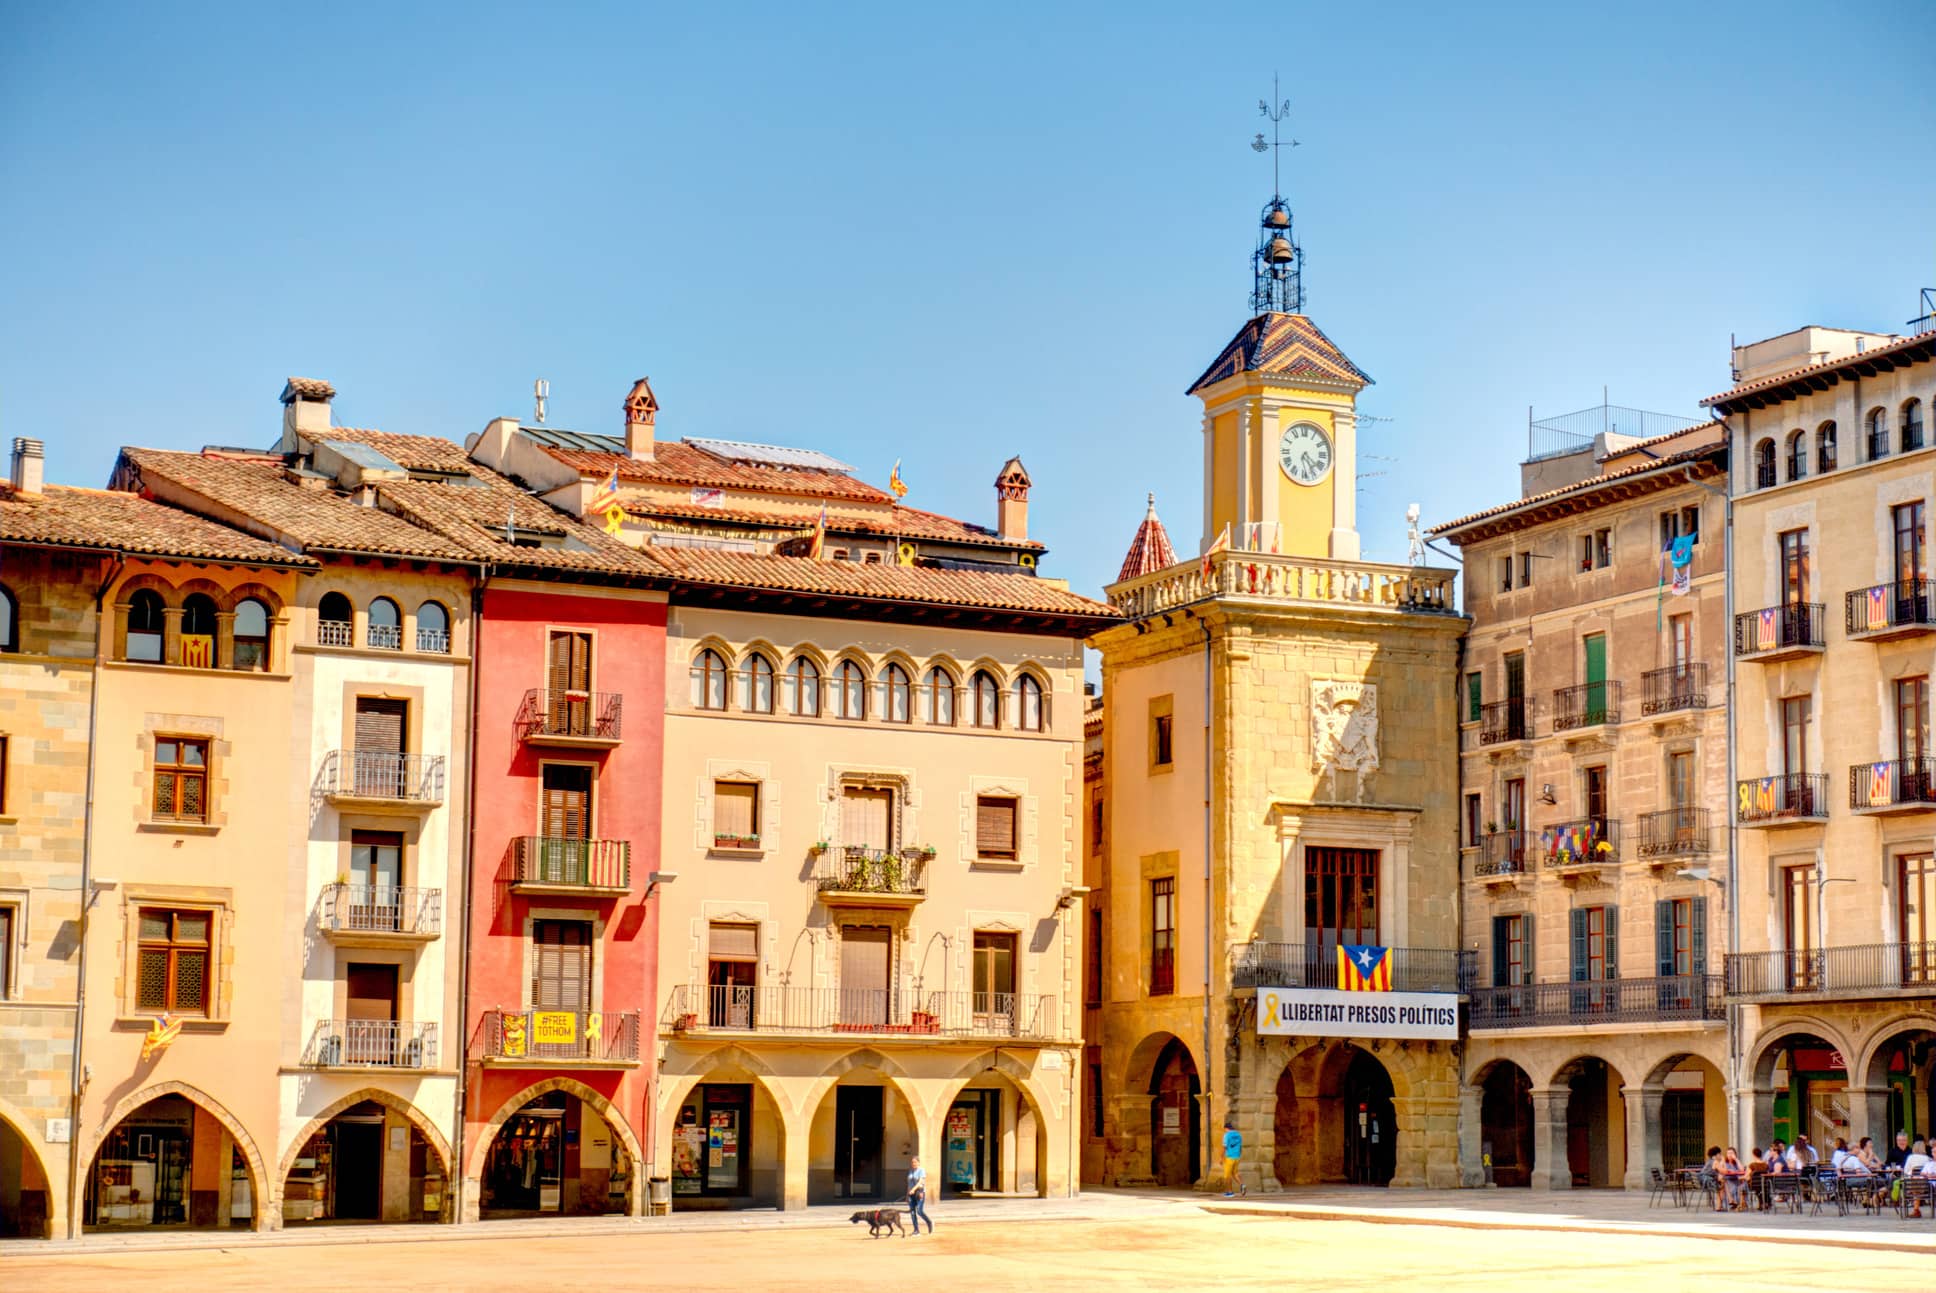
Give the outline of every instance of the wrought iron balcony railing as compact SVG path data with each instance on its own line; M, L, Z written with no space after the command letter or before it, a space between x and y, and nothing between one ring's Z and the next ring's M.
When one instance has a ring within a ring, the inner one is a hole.
M1484 745L1529 739L1532 734L1528 703L1524 697L1516 697L1482 705L1480 711L1479 744Z
M1928 758L1912 758L1853 765L1849 771L1849 802L1852 810L1862 812L1896 809L1919 810L1926 808L1936 809L1936 761Z
M1846 593L1845 626L1849 636L1869 635L1899 630L1936 630L1936 603L1932 603L1930 579L1911 579L1880 584Z
M450 636L448 631L420 626L416 629L416 651L423 653L448 654L450 650Z
M926 865L931 853L925 849L876 850L858 847L846 847L823 854L815 866L814 880L820 894L880 895L918 899L925 895Z
M441 889L341 883L324 887L319 906L319 924L325 933L434 937L441 932L442 898Z
M410 1022L358 1019L327 1019L318 1022L302 1058L303 1066L329 1068L352 1067L418 1069L437 1067L437 1025L433 1022Z
M1826 774L1797 773L1747 779L1737 782L1737 820L1744 824L1766 824L1794 820L1812 820L1828 816L1828 779Z
M630 1064L639 1062L640 1011L582 1011L535 1008L530 1010L492 1010L485 1012L480 1038L486 1060L602 1064Z
M1772 652L1815 650L1823 647L1826 616L1824 603L1792 603L1736 614L1734 628L1734 647L1737 657L1760 655Z
M1475 864L1475 874L1481 876L1516 874L1524 873L1526 866L1526 834L1522 829L1490 832L1482 837L1480 855Z
M532 689L527 692L515 722L522 740L617 742L621 737L622 694L568 690Z
M1710 848L1710 813L1706 808L1678 807L1639 815L1637 819L1638 835L1636 853L1642 858L1707 855Z
M1247 942L1232 947L1232 988L1283 987L1336 988L1338 980L1337 946L1291 943ZM1451 993L1465 991L1476 970L1476 952L1447 949L1393 947L1388 950L1392 965L1393 990Z
M433 807L444 802L446 761L443 755L425 755L376 750L333 750L326 755L319 779L323 794L332 798L379 800Z
M402 627L398 625L382 625L371 623L366 625L365 642L366 646L372 649L399 651L402 649Z
M1652 715L1687 709L1705 708L1707 704L1707 663L1696 661L1644 672L1642 715Z
M511 883L516 886L622 892L630 887L630 841L528 836L512 840Z
M1615 819L1601 816L1580 818L1553 824L1540 829L1539 852L1546 868L1560 868L1597 864L1616 865L1621 859L1619 822Z
M1585 1024L1640 1023L1694 1020L1721 1020L1726 1016L1721 976L1701 973L1680 976L1530 984L1505 987L1476 987L1469 993L1468 1022L1472 1029L1502 1029Z
M1725 958L1727 994L1742 1001L1805 994L1818 996L1899 994L1925 996L1936 992L1936 942L1872 944L1732 954Z
M878 1036L991 1037L1051 1039L1061 1036L1056 997L1043 995L970 992L911 992L898 990L716 984L675 986L661 1024L675 1034L750 1032L774 1034L861 1034Z
M1555 710L1551 724L1555 731L1619 722L1621 718L1621 683L1617 680L1604 680L1554 689Z
M319 646L348 647L354 645L353 622L345 620L319 620L317 627L317 639Z

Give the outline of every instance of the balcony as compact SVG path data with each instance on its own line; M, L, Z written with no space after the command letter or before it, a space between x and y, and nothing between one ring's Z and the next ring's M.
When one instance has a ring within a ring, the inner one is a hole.
M437 1025L433 1023L354 1019L319 1020L301 1059L304 1067L324 1069L434 1069L437 1064Z
M1546 868L1558 872L1592 871L1618 864L1621 860L1619 821L1602 816L1563 821L1542 828L1539 841L1540 853Z
M1726 1015L1721 975L1698 974L1681 976L1535 984L1507 987L1474 987L1469 995L1468 1025L1471 1030L1642 1024L1688 1021L1722 1021Z
M434 941L441 934L442 894L440 889L338 883L324 887L318 906L318 927L323 936L336 945L372 947L411 947Z
M610 749L621 742L622 694L567 690L532 689L527 691L515 721L520 739L527 744L553 747L585 749Z
M1835 997L1926 997L1936 994L1936 943L1889 943L1735 954L1726 957L1726 991L1731 998L1742 1001Z
M424 755L375 750L333 750L326 755L318 780L324 797L333 804L362 810L414 813L434 808L444 803L446 759L441 755Z
M403 643L403 630L401 625L385 625L372 622L366 626L365 645L372 650L401 651Z
M1746 661L1773 662L1818 653L1824 650L1825 605L1821 603L1794 603L1736 614L1734 628L1734 650L1737 658Z
M1232 989L1277 988L1337 988L1338 972L1336 945L1316 946L1300 943L1248 942L1232 947ZM1393 991L1456 993L1465 991L1476 970L1476 952L1453 949L1390 948Z
M1526 701L1523 696L1481 705L1478 743L1482 746L1500 743L1527 740L1531 735L1531 725Z
M1475 863L1474 874L1480 877L1508 877L1524 874L1526 867L1526 836L1523 830L1493 831L1482 837L1479 857Z
M682 985L674 988L662 1021L664 1029L677 1035L760 1034L779 1036L822 1035L861 1035L884 1038L1057 1040L1061 1035L1056 997L1007 993L945 992L914 993L885 990L751 985Z
M334 647L349 647L354 645L354 629L351 620L318 620L317 629L317 642L319 646Z
M1916 579L1881 584L1846 593L1846 633L1851 640L1882 641L1936 632L1936 604L1932 603L1930 580Z
M1227 596L1284 606L1319 607L1373 614L1457 614L1453 594L1456 571L1429 567L1300 557L1252 551L1226 550L1183 562L1111 586L1108 599L1129 619L1137 620L1193 605L1211 597Z
M878 850L852 847L824 853L815 869L814 879L821 901L829 906L914 907L925 898L925 867L932 853L924 849Z
M514 892L525 894L607 897L622 896L630 891L630 841L528 836L512 840L510 863L510 885Z
M1706 856L1710 849L1710 812L1703 808L1680 807L1638 815L1637 819L1638 835L1636 853L1638 857L1662 864L1681 858Z
M1554 732L1621 722L1621 683L1610 679L1554 689L1555 710L1552 725Z
M1737 820L1743 826L1772 827L1821 821L1828 817L1827 775L1799 773L1748 779L1737 782Z
M1676 666L1648 671L1642 674L1643 692L1642 715L1650 716L1682 710L1706 708L1708 704L1707 683L1707 664L1703 662L1690 662Z
M1850 809L1859 815L1875 816L1936 811L1936 760L1919 758L1854 765L1849 770Z
M640 1063L640 1011L502 1010L485 1011L479 1036L483 1062L494 1067L631 1068Z

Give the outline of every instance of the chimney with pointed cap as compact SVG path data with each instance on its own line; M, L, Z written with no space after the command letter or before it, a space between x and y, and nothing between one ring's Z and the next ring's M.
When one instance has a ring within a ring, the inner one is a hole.
M998 496L997 532L1001 539L1026 542L1028 535L1028 496L1032 482L1019 457L1011 457L1004 465L995 482Z
M16 493L24 495L40 495L44 487L44 448L42 440L17 436L13 441L10 483Z
M624 402L626 421L625 441L627 455L638 461L653 461L655 454L655 421L658 405L647 378L642 377L636 381Z
M336 392L329 382L316 379L288 377L279 399L285 407L280 452L290 455L299 452L298 438L304 438L313 442L327 437L332 424L331 403Z

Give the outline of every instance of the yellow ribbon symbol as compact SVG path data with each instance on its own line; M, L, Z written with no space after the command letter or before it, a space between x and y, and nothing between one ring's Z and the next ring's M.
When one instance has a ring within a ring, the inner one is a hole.
M622 525L625 515L624 509L620 506L615 505L604 512L606 532L610 535L617 537L622 535Z
M1276 993L1268 993L1265 997L1266 1016L1264 1021L1266 1026L1278 1024L1278 999Z

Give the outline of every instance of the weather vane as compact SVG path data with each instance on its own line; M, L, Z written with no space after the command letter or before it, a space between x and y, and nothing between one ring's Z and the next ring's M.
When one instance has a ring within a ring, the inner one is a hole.
M1267 141L1262 131L1256 134L1250 146L1257 152L1271 151L1273 161L1273 196L1261 215L1259 241L1253 256L1253 288L1250 301L1253 314L1302 314L1304 303L1301 280L1302 253L1294 238L1291 212L1281 193L1280 161L1282 149L1298 147L1299 140L1283 140L1280 126L1290 113L1289 101L1279 98L1278 78L1273 75L1273 102L1260 100L1260 113L1272 122L1271 138Z
M1273 168L1273 196L1281 195L1281 181L1279 173L1280 150L1299 146L1299 140L1282 141L1280 137L1280 124L1288 117L1290 108L1288 100L1278 100L1279 87L1278 76L1273 75L1273 99L1278 104L1274 109L1271 101L1259 100L1260 114L1273 122L1272 138L1267 142L1262 132L1258 132L1251 143L1253 150L1260 153L1268 151L1272 152Z

